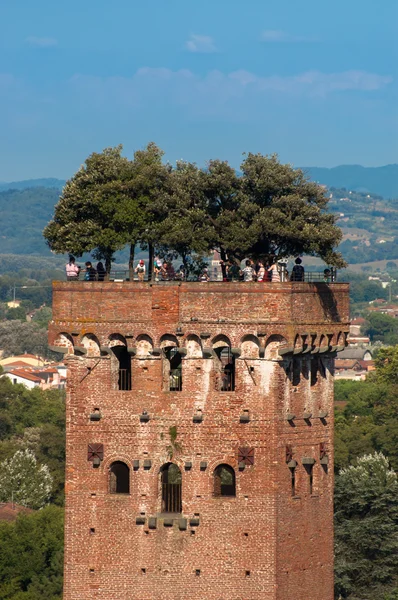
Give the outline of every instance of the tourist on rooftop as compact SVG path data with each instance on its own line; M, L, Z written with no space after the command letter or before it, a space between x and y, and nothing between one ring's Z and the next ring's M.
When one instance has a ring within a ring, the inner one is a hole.
M222 278L224 282L227 281L227 275L228 265L225 261L221 260L219 262L222 274Z
M84 274L85 272L84 279L86 281L94 281L96 280L97 272L90 261L85 262L85 269L83 269Z
M104 281L105 275L106 275L106 271L102 262L98 262L96 266L96 268L98 276L98 281Z
M276 257L272 257L272 262L271 266L268 270L269 273L271 277L271 282L280 282L280 275L277 262Z
M258 268L257 275L257 281L260 282L264 282L265 280L265 276L266 272L263 261L261 260L260 259L257 263Z
M70 281L77 281L79 277L79 274L81 270L80 266L76 265L75 262L75 257L71 255L69 257L69 261L66 265L66 272L67 280Z
M183 264L181 264L175 274L175 280L182 281L184 281L186 277L185 269Z
M136 272L138 276L138 280L141 282L143 282L145 277L146 269L145 263L143 259L140 259L135 269L135 273Z
M252 266L252 261L248 258L245 262L245 266L243 270L243 278L245 282L253 281L254 275L254 270Z
M324 272L324 282L326 283L330 283L331 281L331 270L329 268L325 268L323 274Z
M228 268L228 280L231 281L239 281L241 273L240 267L234 262L231 262Z
M208 272L208 270L206 266L202 271L199 277L199 281L202 282L208 282L210 279Z
M302 262L301 258L297 257L295 261L295 265L293 267L290 279L290 281L303 282L304 280L304 268L301 263L303 263Z

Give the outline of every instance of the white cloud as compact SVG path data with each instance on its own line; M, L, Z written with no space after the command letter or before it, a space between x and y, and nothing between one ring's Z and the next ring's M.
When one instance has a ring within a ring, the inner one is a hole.
M272 43L285 43L310 42L315 41L315 38L311 38L307 37L293 35L287 32L280 30L266 30L262 32L261 37L262 41Z
M213 53L217 51L215 44L212 37L203 35L191 34L189 39L185 45L187 49L191 52L196 53Z
M138 70L131 78L119 77L104 78L84 75L75 75L69 82L69 91L72 95L71 102L77 101L88 106L95 106L102 111L115 106L138 113L146 107L166 104L184 112L188 115L215 117L223 119L244 120L250 119L253 110L262 110L268 101L279 102L281 97L290 97L295 102L302 98L323 98L329 95L355 90L364 93L373 92L391 83L392 77L361 71L348 71L336 73L324 73L317 71L309 71L291 76L269 76L265 77L243 70L226 73L216 70L210 71L202 76L185 69L175 71L165 68L152 68L146 67Z
M27 44L34 47L45 48L57 46L58 42L55 38L47 37L40 37L30 36L25 39Z

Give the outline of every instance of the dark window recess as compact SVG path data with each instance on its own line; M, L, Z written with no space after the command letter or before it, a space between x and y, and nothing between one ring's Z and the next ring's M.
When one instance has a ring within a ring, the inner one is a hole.
M310 495L314 494L313 493L313 465L311 464L305 464L304 466L308 476L309 492Z
M225 347L216 348L215 353L218 358L218 363L219 375L217 385L217 389L222 392L235 391L235 357L232 353L230 347L224 346Z
M214 496L219 497L231 497L236 496L236 492L235 473L234 469L228 465L222 464L217 467L214 472Z
M296 495L296 467L290 467L291 481L291 495L294 496Z
M130 471L128 466L122 462L118 461L113 463L110 467L110 493L115 494L129 494L130 490Z
M114 356L117 360L118 364L118 372L117 389L123 391L127 391L131 390L131 357L127 350L126 346L113 346L112 351Z
M167 362L166 379L166 388L170 391L182 391L182 356L176 347L171 347L164 350L164 357Z
M161 472L162 503L162 512L167 513L182 513L182 478L180 469L173 463L168 463L162 467Z
M317 358L313 358L311 362L311 364L310 385L313 386L318 382L318 360Z
M293 358L292 381L292 385L296 387L300 384L301 368L301 360L297 358Z

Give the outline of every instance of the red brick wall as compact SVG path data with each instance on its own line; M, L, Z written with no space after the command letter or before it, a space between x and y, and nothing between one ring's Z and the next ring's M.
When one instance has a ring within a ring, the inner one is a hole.
M49 336L51 345L69 346L68 362L65 583L64 600L333 600L332 492L333 488L333 350L348 330L348 285L342 284L175 284L73 282L54 284L53 320ZM180 530L177 518L171 527L165 527L161 516L160 467L170 461L170 428L177 426L177 437L172 459L182 470L182 515L188 522L186 530ZM228 337L232 348L241 350L236 359L236 387L234 392L216 391L215 358L203 358L202 349L211 348L221 334ZM188 352L183 361L183 389L179 392L163 391L162 359L158 353L148 354L146 348L159 348L166 333ZM117 364L105 348L125 341L132 352L132 391L117 390ZM236 498L213 497L213 471L222 462L234 467L236 478ZM130 466L130 495L109 494L109 465L118 459ZM312 386L308 366L314 359L322 334L327 341L327 351L321 354L323 372ZM87 460L89 443L103 443L105 457L97 469ZM254 448L254 465L239 471L238 448ZM291 495L290 471L285 459L288 446L296 463L296 496ZM313 456L313 494L309 493L309 479L301 459ZM325 442L329 459L327 474L319 459L319 444ZM292 381L292 357L299 361L301 377ZM101 421L89 421L94 408L100 408ZM149 529L148 518L157 516L157 529ZM149 422L141 424L139 416L145 410L150 416ZM250 423L239 422L244 410L249 411ZM192 421L199 409L204 418L200 424ZM190 520L199 514L199 526L190 526ZM277 353L280 347L291 350L282 357ZM151 460L150 470L143 469L143 460ZM137 516L146 519L143 525L136 524ZM139 460L139 469L133 470L133 460ZM308 421L303 418L305 411L313 414ZM185 462L192 462L191 470L185 470ZM199 468L202 461L208 464L204 471ZM141 341L145 334L152 342ZM288 414L297 416L289 423Z

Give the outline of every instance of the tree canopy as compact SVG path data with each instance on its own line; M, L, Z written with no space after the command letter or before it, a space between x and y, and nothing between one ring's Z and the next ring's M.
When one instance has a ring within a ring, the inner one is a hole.
M335 484L335 499L336 597L378 600L388 592L396 592L398 581L398 485L396 473L389 467L388 460L380 453L363 456L357 460L356 464L340 471Z
M92 252L95 258L104 259L109 272L114 252L130 243L132 250L136 244L187 258L193 255L207 255L214 250L233 260L274 256L279 258L303 253L321 257L326 263L340 267L345 266L343 259L334 249L341 240L341 232L336 223L336 217L326 211L328 201L322 187L308 179L302 170L280 163L276 155L247 154L242 162L240 175L225 161L211 160L205 169L200 169L196 164L180 161L173 167L162 162L163 151L151 142L145 149L137 151L132 161L122 156L122 147L108 148L101 153L92 153L79 170L66 184L55 210L54 218L43 231L49 247L56 253L70 252L80 257L84 252Z

